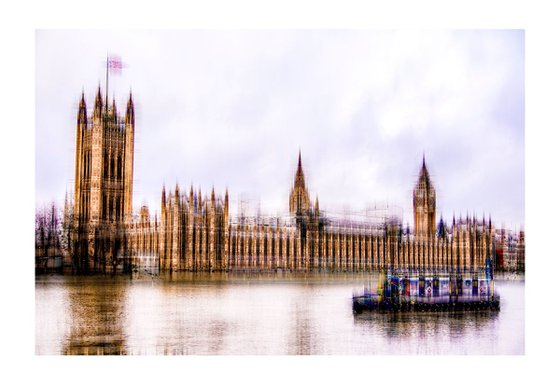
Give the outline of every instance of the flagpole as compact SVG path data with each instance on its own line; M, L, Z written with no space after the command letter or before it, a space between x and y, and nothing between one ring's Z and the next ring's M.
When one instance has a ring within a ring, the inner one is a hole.
M108 56L107 54L106 71L106 100L105 104L106 110L106 115L108 115L108 70L109 64L108 60Z

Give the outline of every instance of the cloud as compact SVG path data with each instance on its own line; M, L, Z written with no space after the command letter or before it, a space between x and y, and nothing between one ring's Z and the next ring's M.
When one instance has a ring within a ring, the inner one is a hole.
M131 87L137 108L137 134L135 162L135 206L145 202L157 209L162 186L188 186L191 182L208 192L212 186L223 192L227 186L233 201L246 192L260 200L262 208L272 213L285 211L300 148L311 197L318 195L322 208L350 205L360 210L370 202L387 201L402 207L406 220L411 220L411 194L424 152L438 191L438 208L447 218L455 211L492 212L493 217L518 226L524 221L524 31L372 31L253 30L241 31L37 31L36 134L36 200L62 199L65 188L72 188L75 122L78 99L83 87L90 109L98 83L104 88L103 60L108 52L119 53L127 65L121 77L110 78L109 88L122 111Z

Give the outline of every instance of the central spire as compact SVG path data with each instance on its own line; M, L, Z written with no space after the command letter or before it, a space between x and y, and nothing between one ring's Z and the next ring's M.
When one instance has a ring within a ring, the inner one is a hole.
M425 186L425 188L430 189L432 188L430 178L426 165L424 152L423 154L422 166L421 169L420 174L417 185L417 189L420 186Z
M294 182L294 187L301 187L301 188L305 189L305 180L302 166L301 155L301 150L299 150L298 159L298 164Z
M297 169L294 180L294 184L290 196L290 213L300 215L308 211L309 209L309 195L307 190L305 186L305 181L302 164L301 157L301 148L298 154L298 164Z

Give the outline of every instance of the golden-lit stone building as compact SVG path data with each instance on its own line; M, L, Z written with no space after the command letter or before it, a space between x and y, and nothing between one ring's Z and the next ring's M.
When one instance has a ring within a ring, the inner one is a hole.
M125 254L126 224L130 222L132 211L132 196L134 149L134 104L130 93L124 117L118 113L115 101L109 106L106 98L104 103L99 86L96 96L92 113L88 115L85 98L83 91L79 104L77 120L75 170L74 200L73 263L76 270L81 272L102 271L121 263Z
M415 233L407 232L399 222L389 218L381 223L367 223L331 219L319 210L319 202L317 197L314 208L310 208L300 154L294 184L289 201L291 221L282 224L279 220L268 223L230 225L230 242L231 246L228 269L257 270L276 269L334 271L371 271L388 268L411 271L429 270L438 271L476 272L485 268L487 261L491 256L491 224L471 218L454 221L449 229L441 222L438 230L435 223L435 189L430 179L424 159L414 194Z
M160 218L150 216L148 208L142 207L138 216L132 213L132 171L134 152L134 108L131 94L128 101L125 118L118 116L114 101L110 108L103 102L98 89L92 118L88 118L83 94L78 113L74 220L75 266L78 271L105 271L107 266L135 267L148 260L164 271L273 271L279 269L295 271L373 271L388 268L405 271L443 271L476 273L484 269L492 258L492 223L471 218L456 220L448 227L441 220L436 227L436 193L424 158L413 194L414 232L405 229L399 219L388 217L379 222L374 222L337 219L319 210L319 197L311 204L306 184L300 152L293 185L288 200L289 218L260 218L250 221L242 217L230 218L228 190L223 198L212 191L209 198L191 187L188 194L176 186L174 192L162 190Z

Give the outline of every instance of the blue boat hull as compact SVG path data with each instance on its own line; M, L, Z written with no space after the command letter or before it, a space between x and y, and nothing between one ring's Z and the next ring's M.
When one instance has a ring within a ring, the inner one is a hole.
M500 300L498 296L495 296L484 299L479 299L473 300L449 297L449 298L441 298L437 300L412 301L400 300L395 301L389 298L378 300L378 296L367 295L353 297L353 312L360 313L365 310L382 311L415 311L426 312L430 311L434 312L445 311L492 310L500 310Z

